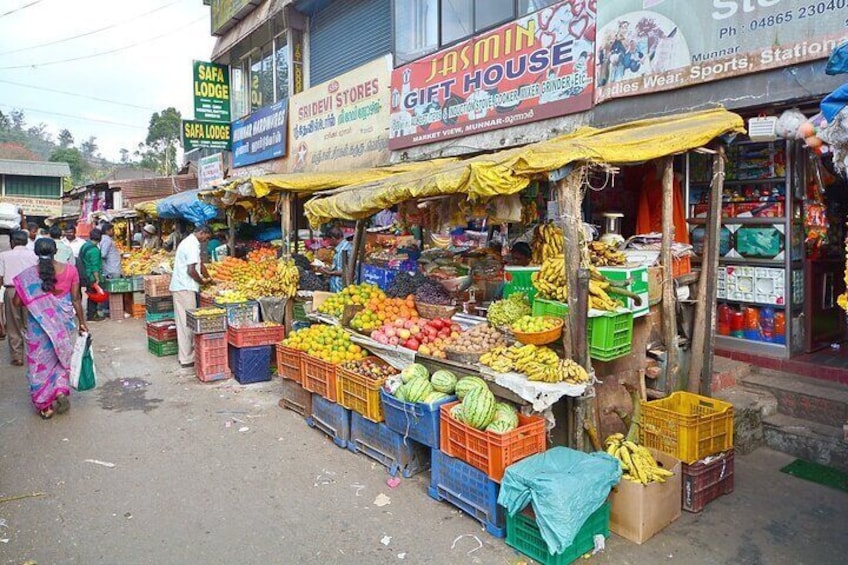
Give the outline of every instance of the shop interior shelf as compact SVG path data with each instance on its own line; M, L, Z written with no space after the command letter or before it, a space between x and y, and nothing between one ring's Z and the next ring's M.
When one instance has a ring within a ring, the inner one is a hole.
M722 224L741 224L752 225L775 224L781 224L785 222L786 218L782 217L722 217ZM686 221L690 224L697 225L706 224L706 218L691 218Z

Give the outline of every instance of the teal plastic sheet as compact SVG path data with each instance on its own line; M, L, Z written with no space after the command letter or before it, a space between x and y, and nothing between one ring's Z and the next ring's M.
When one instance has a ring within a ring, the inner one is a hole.
M498 502L511 516L521 511L531 502L536 516L537 524L551 554L560 554L572 544L576 535L589 516L604 504L612 487L619 483L622 474L619 461L603 452L589 454L563 447L556 447L543 453L526 458L508 467L502 481Z
M175 194L157 201L156 208L158 216L163 219L184 219L196 225L204 224L216 218L218 214L217 208L209 203L199 200L198 195L202 190L196 189Z

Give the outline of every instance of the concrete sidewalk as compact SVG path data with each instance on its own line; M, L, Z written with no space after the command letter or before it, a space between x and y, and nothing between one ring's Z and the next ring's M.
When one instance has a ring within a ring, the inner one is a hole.
M178 370L175 356L159 359L147 353L143 322L131 320L93 324L100 385L94 391L73 395L71 412L42 422L30 406L24 370L8 365L8 348L3 342L0 370L0 498L41 491L46 495L0 504L0 545L0 564L105 563L453 563L512 564L528 561L498 540L486 534L475 521L426 496L428 473L402 481L398 488L388 488L384 469L367 458L338 448L296 414L278 408L279 382L241 387L235 381L207 385ZM736 459L736 492L709 505L701 514L687 514L641 547L612 535L604 552L584 562L618 564L828 564L845 563L848 546L848 494L778 473L791 457L765 449ZM379 493L389 496L392 504L380 507L373 504ZM115 464L111 468L86 459Z

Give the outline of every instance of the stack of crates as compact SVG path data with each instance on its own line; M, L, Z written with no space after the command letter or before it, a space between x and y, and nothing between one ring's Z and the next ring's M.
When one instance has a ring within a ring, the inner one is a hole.
M173 304L171 292L169 291L170 275L154 275L143 278L143 286L145 298L145 320L147 324L148 350L158 356L169 355L175 355L178 349L177 345L176 326L174 320ZM150 299L155 299L158 311L150 312ZM169 328L166 333L162 328Z
M109 293L109 315L111 320L123 320L126 313L131 315L132 309L133 280L129 278L114 278L103 281L103 289Z
M194 335L195 367L196 375L201 382L211 382L229 379L232 375L229 366L227 337L226 333L218 332L219 333L198 334Z
M692 512L699 512L711 501L725 494L732 492L734 487L733 406L729 403L687 392L673 392L668 398L641 403L640 444L675 457L682 462L682 509Z

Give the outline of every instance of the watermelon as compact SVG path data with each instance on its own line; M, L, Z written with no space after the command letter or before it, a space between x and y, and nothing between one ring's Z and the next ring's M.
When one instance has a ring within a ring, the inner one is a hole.
M495 404L496 402L493 393L486 387L475 387L468 392L462 402L465 421L468 425L481 430L486 428L490 424L494 418Z
M437 402L441 401L450 397L449 395L445 393L440 391L435 390L430 393L424 398L422 402L426 404L433 404Z
M500 434L506 433L514 430L517 426L514 426L510 423L504 420L494 419L485 429L485 431Z
M427 369L422 364L414 363L404 368L402 372L401 371L401 376L403 383L407 383L411 380L416 377L422 377L425 379L429 379L429 373Z
M503 402L497 402L495 406L495 412L494 421L502 421L511 424L514 428L518 426L518 413L516 408L511 404Z
M406 385L402 385L396 389L394 393L395 398L403 402L407 402L406 389Z
M433 390L432 386L427 378L417 377L411 380L405 385L407 401L415 403L422 402Z
M488 387L486 383L482 378L474 376L467 376L460 379L456 384L455 389L455 393L460 400L463 400L468 392L473 388L486 388L488 391Z
M450 409L449 414L453 419L460 422L464 422L464 414L463 405L460 403L455 405Z
M457 377L452 372L445 370L438 370L430 378L431 383L436 391L448 394L453 394L455 388L457 383Z

